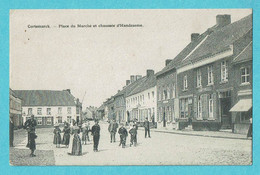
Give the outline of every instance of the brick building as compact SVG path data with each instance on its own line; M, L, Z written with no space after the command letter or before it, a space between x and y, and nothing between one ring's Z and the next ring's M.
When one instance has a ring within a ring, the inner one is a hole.
M233 128L232 119L230 111L231 107L236 104L237 94L234 86L237 79L232 78L241 74L236 71L234 60L240 53L250 42L252 27L252 14L232 24L230 15L218 15L216 18L217 24L209 29L204 33L198 36L203 38L190 54L183 59L177 68L177 73L178 95L180 102L180 118L186 119L188 126L188 118L192 119L192 126L194 130L215 130Z

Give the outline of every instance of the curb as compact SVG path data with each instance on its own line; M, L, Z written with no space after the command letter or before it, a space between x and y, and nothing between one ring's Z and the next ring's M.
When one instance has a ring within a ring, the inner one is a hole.
M253 139L243 138L234 137L222 136L214 136L210 135L196 134L187 133L173 132L167 131L155 130L151 130L149 131L156 132L164 133L173 134L181 135L196 136L208 137L217 138L232 139L247 140L251 140ZM141 128L139 129L143 130L145 129Z

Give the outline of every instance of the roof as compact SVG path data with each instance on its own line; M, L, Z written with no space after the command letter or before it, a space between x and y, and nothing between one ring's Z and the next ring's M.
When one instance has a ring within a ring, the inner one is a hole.
M220 28L218 28L208 35L207 39L190 55L187 59L183 60L180 66L183 65L188 62L195 62L200 60L204 58L215 54L221 52L225 50L237 40L242 37L252 29L252 15L249 15L235 22Z
M140 82L138 82L136 86L131 92L126 95L129 96L130 96L146 90L155 86L156 86L156 74L154 75L146 76L141 79Z
M17 98L21 99L16 95L16 94L10 87L9 89L9 94L14 97Z
M252 41L243 49L245 50L243 50L234 58L232 62L235 63L240 63L245 61L249 61L252 60Z
M128 96L143 80L144 82L145 77L143 77L133 82L120 91L116 94L113 96L116 97L123 95Z
M199 38L194 41L191 41L173 60L156 75L158 76L162 74L174 69L174 68L182 66L187 64L191 62L195 62L200 60L204 58L226 50L231 45L237 40L246 34L250 30L252 29L252 15L249 15L235 22L230 24L223 27L216 25L210 28L199 36Z
M45 90L14 90L18 97L22 99L22 106L74 106L76 105L74 101L75 97L67 91L65 90L61 91Z

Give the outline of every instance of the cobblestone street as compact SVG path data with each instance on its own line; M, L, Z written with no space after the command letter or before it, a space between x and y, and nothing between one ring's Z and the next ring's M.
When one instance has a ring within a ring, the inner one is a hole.
M24 130L16 131L15 134L15 147L10 149L10 163L13 165L81 165L251 165L251 140L217 138L213 138L200 136L192 136L175 134L151 132L151 138L144 139L144 130L138 130L138 143L137 147L129 147L129 136L127 139L127 147L124 149L118 146L119 142L119 136L116 137L117 141L116 143L110 143L109 134L107 130L108 124L104 123L101 123L101 135L99 147L99 152L95 153L93 151L92 141L86 145L82 145L83 151L83 156L71 156L66 153L71 152L71 144L69 148L57 148L52 144L53 140L53 128L45 128L36 130L38 137L36 141L37 143L37 148L36 153L37 157L33 158L29 157L30 149L25 148L26 140L26 134Z

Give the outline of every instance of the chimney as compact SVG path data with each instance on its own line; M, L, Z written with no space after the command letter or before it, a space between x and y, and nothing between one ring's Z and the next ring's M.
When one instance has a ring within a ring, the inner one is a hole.
M130 80L126 80L126 86L128 86L130 84Z
M148 69L147 72L147 77L149 77L153 75L154 75L154 70Z
M192 33L191 36L191 41L194 41L198 39L200 35L199 33Z
M133 83L135 81L136 77L133 75L131 75L130 78L130 83Z
M142 79L142 75L136 75L136 80L140 79L141 77Z
M227 25L231 23L231 15L223 14L225 15L217 15L216 17L216 21L217 25L222 27Z
M165 62L165 66L166 66L173 60L170 59L166 59Z
M71 93L70 89L65 89L67 90L63 90L69 92L71 95Z

